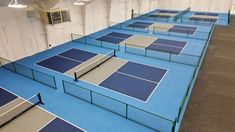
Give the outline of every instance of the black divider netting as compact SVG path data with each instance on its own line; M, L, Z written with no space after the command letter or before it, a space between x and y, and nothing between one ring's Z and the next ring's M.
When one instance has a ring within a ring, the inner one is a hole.
M149 26L145 28L138 28L144 25L142 24L136 24L128 22L124 22L124 23L117 24L119 23L113 24L115 23L113 23L109 25L113 25L108 28L119 29L133 31L137 32L150 33L163 35L172 36L188 38L192 39L207 40L209 36L209 32L205 31L192 30L188 29L180 28L170 28L163 26L159 25Z
M24 65L17 62L13 62L4 58L0 57L0 67L16 73L28 78L29 78L36 81L53 88L56 88L56 82L55 77L44 72L30 68L29 67Z
M149 21L147 20L152 21L156 21L165 22L169 22L170 21L172 17L166 17L162 16L156 17L151 17L150 18L151 14L148 14L144 15L138 16L133 19L138 20Z
M118 44L113 43L100 40L97 39L100 37L96 38L98 37L89 36L85 36L77 34L72 33L71 35L71 39L74 43L75 42L82 44L85 44L93 46L102 47L102 48L111 49L120 50L120 45ZM111 38L113 37L108 37Z
M64 92L79 99L81 99L85 101L105 109L115 113L126 118L136 122L140 124L151 128L157 130L161 130L160 127L162 124L168 130L173 131L175 123L177 122L177 118L174 120L170 120L160 115L152 113L142 109L126 103L116 99L110 96L108 96L92 90L90 90L82 86L81 86L77 83L62 80ZM142 118L142 115L145 115L145 118Z
M23 114L25 113L34 107L39 104L43 104L41 97L41 95L39 94L35 94L37 95L34 95L28 99L27 100L21 99L20 98L20 103L16 105L12 108L1 114L0 119L0 128L6 125L15 119L19 117Z
M209 32L203 31L192 30L188 29L178 28L168 28L160 26L154 26L152 30L153 30L153 34L158 34L172 36L181 37L193 39L206 40L210 38L208 38L209 36Z
M176 21L184 15L190 11L191 7L188 8L182 11L175 16L174 17L174 21Z

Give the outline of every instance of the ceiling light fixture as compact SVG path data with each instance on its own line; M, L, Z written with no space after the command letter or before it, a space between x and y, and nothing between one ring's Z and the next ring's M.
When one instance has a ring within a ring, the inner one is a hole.
M25 8L28 6L26 5L21 1L19 0L13 0L9 3L8 7L13 8Z
M76 0L74 3L74 5L78 5L81 6L86 4L80 0Z

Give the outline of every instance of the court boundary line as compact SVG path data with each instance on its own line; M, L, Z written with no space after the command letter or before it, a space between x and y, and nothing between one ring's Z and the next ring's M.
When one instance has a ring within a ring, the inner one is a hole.
M17 100L17 99L18 97L16 95L17 98L16 98L13 100L1 106L0 109L6 107L6 105L7 105L12 102L16 100ZM0 89L6 90L4 88L0 86ZM11 92L11 94L12 94L12 93ZM14 94L13 95L15 96Z
M57 118L58 117L55 117L53 118L48 122L40 128L36 131L38 132L44 128Z
M54 55L65 59L66 59L77 62L82 63L82 61L76 60L72 58L67 57L57 54L59 55Z
M55 117L56 117L62 120L75 127L84 131L84 132L88 132L86 130L76 125L65 119L64 119L61 117L45 109L38 105L34 106L42 110L43 111L44 111L54 116ZM11 93L19 98L23 99L21 100L27 100L25 98L21 97L21 96L14 93L4 87L0 85L0 87L10 93Z
M148 82L155 84L158 84L158 82L156 82L146 79L139 77L129 74L123 72L117 71L115 72L129 77L137 79Z

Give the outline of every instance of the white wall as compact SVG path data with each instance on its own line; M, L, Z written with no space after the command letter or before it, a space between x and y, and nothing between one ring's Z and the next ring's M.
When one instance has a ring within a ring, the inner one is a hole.
M0 7L0 56L3 57L13 60L19 59L25 56L31 55L46 48L46 43L45 32L39 18L39 14L38 14L33 18L28 18L25 10L10 9L6 7Z
M85 33L86 35L105 28L108 26L108 22L107 20L108 16L107 11L108 11L108 7L106 1L107 0L97 0L95 1L90 3L86 5L84 11L85 9L85 23Z
M235 2L235 0L157 0L158 2L158 8L167 9L177 9L181 10L185 9L190 6L191 8L191 10L200 11L218 12L228 12L231 7L231 4Z
M79 34L82 35L84 34L83 25L82 11L81 7L73 5L73 4L72 0L65 0L59 3L53 8L51 9L58 8L70 9L71 22L61 23L62 24L49 25L45 25L47 34L48 44L51 44L52 46L53 47L62 44L71 40L70 34L73 33Z
M131 18L131 10L134 9L136 13L145 13L157 8L183 10L190 6L192 10L205 11L227 12L231 7L232 3L235 3L235 0L94 0L85 6L81 7L73 5L73 0L64 0L58 3L54 8L68 8L70 11L71 19L72 21L70 22L59 24L53 26L49 25L45 25L41 23L38 13L32 18L27 17L26 11L23 9L12 9L5 7L0 7L0 56L13 60L22 58L22 57L34 54L47 48L48 44L52 44L52 46L55 46L71 40L69 34L74 33L82 35L86 35L105 28L109 25L109 22L121 22ZM0 6L6 5L8 2L8 0L0 0Z

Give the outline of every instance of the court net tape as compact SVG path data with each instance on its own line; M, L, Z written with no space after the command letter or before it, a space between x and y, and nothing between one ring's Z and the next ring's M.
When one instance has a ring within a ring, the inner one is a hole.
M113 50L108 53L104 55L103 55L99 58L93 61L87 65L83 67L74 73L75 80L76 80L82 76L89 72L95 68L99 66L110 59L115 56L116 52L117 51Z
M0 115L0 128L6 125L23 114L34 107L39 104L43 104L42 102L41 95L39 94L37 94L33 96L26 100L23 100L22 98L22 102L10 109Z

